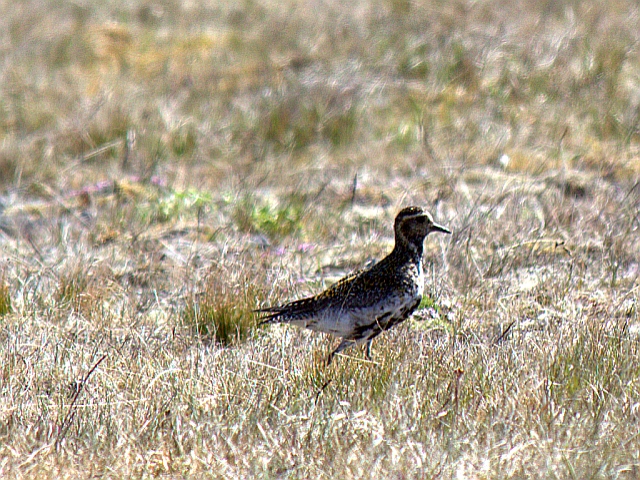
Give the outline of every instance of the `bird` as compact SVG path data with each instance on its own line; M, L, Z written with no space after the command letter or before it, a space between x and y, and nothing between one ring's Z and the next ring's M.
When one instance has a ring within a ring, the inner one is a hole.
M402 208L395 218L394 225L395 244L393 249L385 258L369 267L349 274L319 294L280 305L254 310L261 315L259 325L279 323L290 324L339 337L341 341L328 357L327 366L331 363L334 356L350 346L366 343L366 357L371 361L371 343L375 337L406 320L420 304L424 291L424 273L422 263L424 239L432 232L451 234L451 230L434 222L430 213L418 206Z

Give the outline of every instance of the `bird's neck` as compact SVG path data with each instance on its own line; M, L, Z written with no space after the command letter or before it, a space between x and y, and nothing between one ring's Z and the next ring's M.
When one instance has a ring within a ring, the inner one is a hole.
M405 262L410 261L419 265L421 263L423 252L423 238L419 239L410 239L400 236L396 238L395 245L391 255L393 255L398 261Z

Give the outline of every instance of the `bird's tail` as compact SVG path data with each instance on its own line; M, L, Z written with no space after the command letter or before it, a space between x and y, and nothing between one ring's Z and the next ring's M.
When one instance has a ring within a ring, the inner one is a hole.
M262 315L259 320L258 326L274 323L278 323L284 321L282 317L283 313L285 313L285 310L283 306L277 306L273 307L270 307L253 310L254 313L257 313Z
M255 310L258 313L264 314L260 319L259 325L275 323L295 323L309 318L313 316L323 304L315 298L306 298L289 303L285 305L276 306Z

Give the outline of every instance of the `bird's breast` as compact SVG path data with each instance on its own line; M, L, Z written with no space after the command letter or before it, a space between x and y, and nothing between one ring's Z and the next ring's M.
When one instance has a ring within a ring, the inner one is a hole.
M403 288L411 299L421 298L424 292L424 276L421 262L416 264L411 264L407 266L403 276Z

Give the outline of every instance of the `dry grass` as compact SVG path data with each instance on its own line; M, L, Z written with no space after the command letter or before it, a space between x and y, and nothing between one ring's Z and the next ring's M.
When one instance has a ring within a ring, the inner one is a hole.
M0 5L0 395L0 476L4 478L173 477L254 478L640 478L640 95L640 15L634 2L494 2L381 0L346 2L106 2L91 4L31 1ZM287 326L255 327L254 308L315 292L349 271L385 254L392 245L391 222L399 207L424 204L455 234L426 241L429 298L415 318L374 342L374 363L355 348L325 368L322 363L335 341Z

